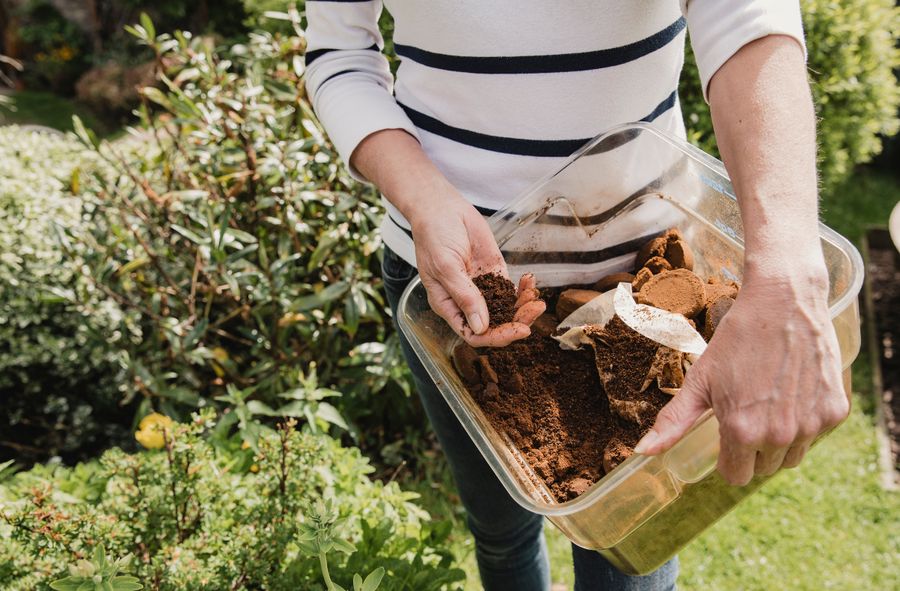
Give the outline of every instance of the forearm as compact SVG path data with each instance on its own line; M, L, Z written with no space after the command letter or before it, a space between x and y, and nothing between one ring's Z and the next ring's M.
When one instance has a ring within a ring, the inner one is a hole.
M351 156L351 164L371 182L375 184L390 202L415 226L419 215L434 216L442 202L451 199L461 199L444 176L423 151L416 139L402 130L388 129L371 134L360 143Z
M801 49L793 39L782 36L768 36L746 45L725 63L712 78L709 88L709 98L718 145L736 192L744 226L746 252L744 273L746 282L766 278L777 280L801 280L821 290L827 278L819 241L815 130L815 117Z

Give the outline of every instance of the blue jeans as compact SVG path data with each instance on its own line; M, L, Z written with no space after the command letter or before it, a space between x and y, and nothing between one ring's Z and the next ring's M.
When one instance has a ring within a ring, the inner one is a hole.
M404 355L413 375L424 408L448 461L463 504L467 511L468 525L475 539L476 557L483 586L486 591L546 591L550 586L549 564L543 530L543 517L529 512L520 506L511 498L460 424L401 333L400 337ZM620 572L598 553L572 545L575 577L575 591L674 591L678 568L676 558L648 576L629 576ZM385 248L382 271L387 297L395 317L401 293L416 275L416 269L404 261L389 248Z

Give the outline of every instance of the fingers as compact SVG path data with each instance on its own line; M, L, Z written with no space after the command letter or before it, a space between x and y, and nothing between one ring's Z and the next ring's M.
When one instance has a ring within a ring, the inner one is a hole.
M800 442L790 447L787 451L781 466L783 468L788 468L788 469L797 467L801 462L810 447L810 442Z
M486 304L482 295L469 276L462 270L452 270L446 269L444 274L440 279L440 285L453 301L458 310L462 313L474 334L483 334L488 328L488 312ZM435 311L447 320L436 308Z
M519 282L517 291L518 295L515 307L518 308L528 302L538 299L540 295L539 291L536 287L536 279L532 273L526 273L521 276Z
M738 443L734 438L722 437L720 452L717 466L718 470L724 479L729 483L736 486L743 486L749 483L754 474L756 459L756 448Z
M464 329L461 336L465 339L467 343L473 347L504 347L517 340L527 338L531 333L531 329L525 324L517 322L509 322L491 329L480 335L476 335L468 328Z
M517 309L513 319L513 323L520 323L530 326L539 316L545 312L546 308L546 303L541 300L533 300L524 304Z
M696 378L692 380L689 374L680 392L660 411L652 428L635 447L634 452L646 455L656 455L669 449L693 426L696 421L709 407L702 380Z
M784 447L757 451L754 466L754 473L758 475L771 475L781 468L789 448Z
M465 323L465 317L459 307L450 295L441 284L434 281L426 282L423 276L423 283L426 288L427 297L429 305L434 312L444 319L454 332L464 337L463 330Z

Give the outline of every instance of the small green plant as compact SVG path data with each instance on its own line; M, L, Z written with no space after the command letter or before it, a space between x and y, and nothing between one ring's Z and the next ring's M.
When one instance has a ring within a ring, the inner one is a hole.
M216 431L217 419L209 408L183 423L163 423L163 447L132 454L110 449L98 461L72 468L48 465L10 475L0 472L0 588L20 591L46 588L50 582L74 576L92 578L79 584L95 585L95 576L114 577L97 558L97 548L102 545L106 556L134 555L127 572L150 589L166 591L189 589L199 591L269 589L276 591L302 589L336 591L357 579L365 588L383 591L436 591L453 588L465 575L453 566L453 555L447 550L449 526L430 523L430 516L413 502L417 495L402 491L396 482L386 484L368 479L373 469L356 448L344 448L328 435L298 429L294 419L260 433L255 447Z
M131 559L130 555L124 556L112 562L108 562L103 545L97 545L91 561L81 559L76 564L69 566L70 576L51 582L50 587L56 591L138 591L144 588L136 577L117 574L126 568Z
M334 582L331 578L328 566L328 554L334 549L349 555L356 552L356 546L336 535L344 520L340 518L330 499L322 501L317 501L314 507L309 508L306 513L306 521L300 524L299 529L298 541L300 548L310 554L318 557L323 579L326 585L327 591L346 591L344 587ZM354 591L374 591L380 584L385 572L382 566L369 573L364 582L358 573L354 575L353 585Z

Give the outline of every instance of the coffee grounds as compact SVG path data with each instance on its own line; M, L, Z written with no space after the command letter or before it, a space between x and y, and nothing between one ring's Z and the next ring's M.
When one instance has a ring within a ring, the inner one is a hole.
M614 437L633 446L638 440L637 429L612 415L600 383L593 354L591 350L565 351L552 338L534 335L503 348L485 349L480 352L487 356L499 379L499 387L489 383L469 387L471 394L490 422L520 450L528 463L560 502L574 499L604 475L604 450Z
M610 404L611 411L628 423L635 426L634 433L643 433L651 427L658 412L672 398L658 390L655 380L641 392L657 351L661 347L658 343L638 333L626 325L618 316L614 316L604 327L589 331L587 335L594 339L596 364L600 379Z
M588 332L598 346L577 351L564 350L549 336L555 328L554 314L559 316L558 302L566 303L560 295L568 289L587 289L595 286L575 285L541 290L549 310L533 328L531 336L503 348L461 349L454 351L454 362L474 399L494 427L507 436L557 500L562 503L576 498L632 454L633 448L652 425L660 409L672 399L660 390L655 379L641 392L660 345L632 330L616 316L605 326ZM693 262L690 249L677 230L671 230L642 247L632 286L637 291L654 276L643 264L654 256L666 255L666 259L690 268ZM474 280L488 302L492 326L514 315L515 289L511 282L497 275L482 275ZM737 296L738 285L711 281L706 286L699 280L702 308L694 314L703 329L710 294ZM697 291L693 281L687 280L693 293Z
M505 323L512 322L515 314L516 292L516 287L510 280L496 273L489 273L477 276L473 280L474 284L480 291L486 302L489 315L489 327L495 327Z
M649 279L640 289L636 298L639 303L646 304L662 309L681 314L688 318L692 318L702 311L706 302L706 296L703 282L692 272L685 269L676 269L668 271L663 271Z

